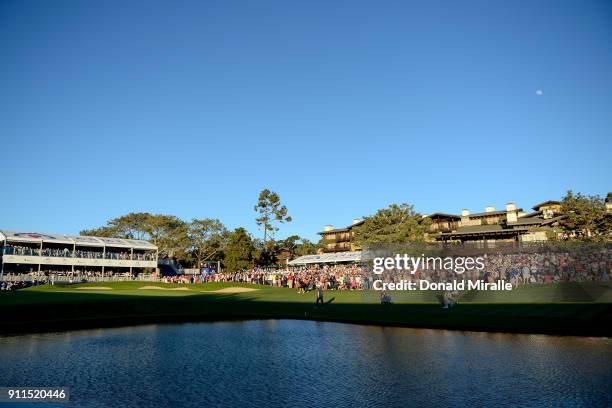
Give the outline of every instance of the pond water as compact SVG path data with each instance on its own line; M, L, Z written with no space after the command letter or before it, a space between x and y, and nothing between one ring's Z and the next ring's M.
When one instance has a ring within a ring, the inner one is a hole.
M69 386L70 402L29 406L129 407L202 406L327 406L336 408L360 406L386 407L503 406L612 406L612 339L499 334L369 326L293 320L250 321L141 326L6 337L0 337L0 386ZM25 407L29 404L19 403L14 406Z

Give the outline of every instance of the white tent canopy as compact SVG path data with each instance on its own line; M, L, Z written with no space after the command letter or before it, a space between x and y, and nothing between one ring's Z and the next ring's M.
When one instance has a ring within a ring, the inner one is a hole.
M362 252L341 252L339 253L333 253L321 254L307 255L299 257L293 260L288 262L288 265L324 264L327 263L352 262L357 262L361 261L362 257Z

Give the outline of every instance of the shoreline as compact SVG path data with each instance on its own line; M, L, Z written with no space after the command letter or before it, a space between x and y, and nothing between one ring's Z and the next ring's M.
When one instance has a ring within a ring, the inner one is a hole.
M551 330L536 330L516 328L511 330L470 326L455 327L423 325L407 325L402 323L367 321L360 321L317 317L307 318L275 316L256 316L234 316L174 316L170 317L164 316L151 317L147 316L134 317L130 316L109 319L99 318L88 320L70 320L37 322L35 331L21 326L9 326L0 330L0 337L11 337L72 331L121 328L132 327L155 324L164 325L227 322L236 322L260 320L296 320L372 326L398 328L420 329L462 332L496 334L537 335L572 337L612 338L612 331L606 330L587 331L567 329Z
M402 305L401 312L411 309L429 309L435 311L439 310L446 314L442 319L395 319L384 314L377 319L354 316L344 316L309 307L301 313L290 312L234 311L227 313L170 313L150 314L152 313L114 315L94 314L74 318L44 319L25 319L22 314L19 319L5 319L0 326L0 336L15 336L31 334L78 330L100 329L155 324L173 324L259 320L298 320L328 322L385 327L400 327L422 329L464 331L490 333L593 337L612 337L612 305L608 304L529 304L499 305L522 308L577 308L587 314L603 314L601 319L576 320L570 321L556 317L548 320L548 325L534 326L534 318L537 322L540 317L530 316L505 316L504 323L500 324L502 317L482 316L480 312L483 307L490 308L491 305L476 304L455 306L455 310L444 310L436 304ZM376 312L386 312L382 306L369 307ZM59 312L59 310L43 305L47 310ZM453 313L460 309L464 309L457 313L456 320ZM565 323L559 326L550 323Z

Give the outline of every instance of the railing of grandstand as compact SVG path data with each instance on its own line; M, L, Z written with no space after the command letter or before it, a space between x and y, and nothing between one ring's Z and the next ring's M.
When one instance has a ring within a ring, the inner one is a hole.
M141 253L119 252L107 251L104 253L100 251L75 250L71 250L67 248L62 249L42 248L44 249L8 245L2 248L2 253L6 255L35 256L55 257L74 258L101 259L131 260L150 261L155 261L157 255L153 253Z
M114 274L106 276L94 276L74 274L47 274L27 273L25 274L5 274L0 276L0 281L9 282L38 282L42 284L45 283L70 283L93 282L109 282L132 281L162 281L162 278L151 274L128 275Z

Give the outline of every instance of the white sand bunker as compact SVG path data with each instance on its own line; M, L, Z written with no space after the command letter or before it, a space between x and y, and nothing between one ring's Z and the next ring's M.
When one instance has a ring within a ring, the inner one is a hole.
M73 289L82 290L114 290L110 287L98 286L93 286L89 287L79 287Z
M139 289L144 290L163 290L182 291L188 291L191 290L187 287L176 287L172 288L168 287L150 286L144 286L139 288Z
M221 289L213 291L211 292L218 293L238 293L249 292L259 290L257 289L252 288L236 287L229 287L227 288Z

